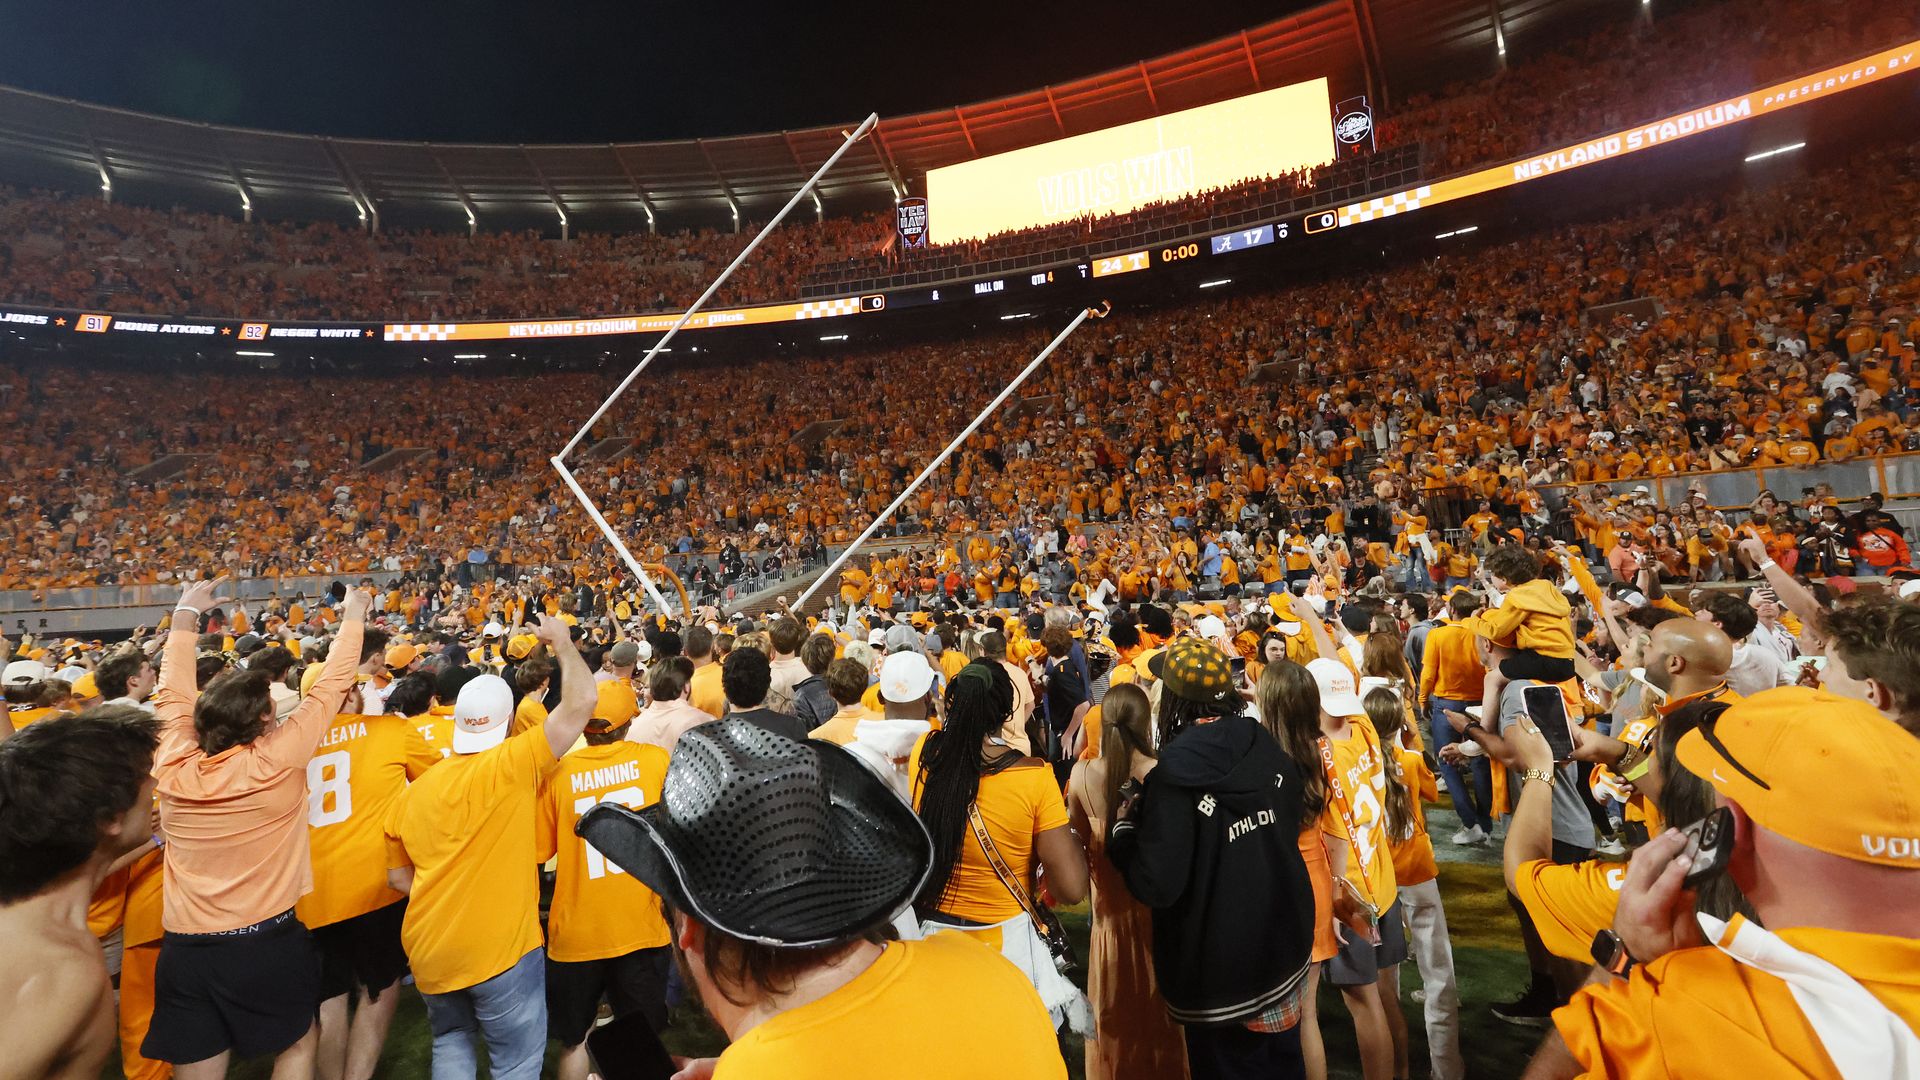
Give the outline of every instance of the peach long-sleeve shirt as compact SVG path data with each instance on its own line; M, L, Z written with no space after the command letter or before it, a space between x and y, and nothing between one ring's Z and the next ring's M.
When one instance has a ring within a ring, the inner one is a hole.
M165 841L163 927L168 932L202 934L243 928L284 912L313 887L309 853L307 765L319 741L352 686L361 651L364 624L356 620L343 625L319 679L285 722L249 743L209 756L199 748L194 722L196 634L185 628L169 633L154 705L163 726L155 766Z

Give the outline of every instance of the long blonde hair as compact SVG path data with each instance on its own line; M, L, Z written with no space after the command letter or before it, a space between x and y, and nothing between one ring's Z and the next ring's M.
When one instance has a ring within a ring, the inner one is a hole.
M1384 805L1387 834L1391 840L1404 841L1413 837L1416 826L1412 794L1401 767L1398 752L1398 738L1406 717L1406 707L1399 694L1385 687L1376 687L1364 696L1363 705L1380 739L1380 751L1386 782Z

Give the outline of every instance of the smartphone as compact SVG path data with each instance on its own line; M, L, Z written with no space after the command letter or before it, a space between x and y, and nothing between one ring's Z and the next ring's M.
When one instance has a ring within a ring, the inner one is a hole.
M604 1080L669 1080L677 1070L672 1058L643 1014L635 1011L592 1030L588 1037L587 1047L594 1071Z
M1693 888L1725 871L1730 861L1734 844L1734 822L1730 810L1722 805L1706 817L1683 828L1687 841L1683 852L1692 858L1693 864L1683 881L1684 887Z
M1529 718L1553 750L1555 761L1562 763L1571 760L1573 748L1572 722L1566 706L1565 697L1556 685L1536 684L1523 688L1523 698Z
M1245 671L1247 662L1244 657L1235 656L1230 658L1229 664L1232 675L1237 678L1243 675Z

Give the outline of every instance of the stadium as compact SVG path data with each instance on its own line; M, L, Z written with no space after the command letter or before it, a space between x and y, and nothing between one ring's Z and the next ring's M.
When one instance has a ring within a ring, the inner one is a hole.
M600 75L551 71L515 113L484 87L405 94L414 57L356 88L268 94L269 57L194 72L231 101L96 60L28 63L0 93L0 629L10 721L0 736L0 906L7 1076L461 1077L911 1077L1897 1076L1920 1054L1911 765L1920 764L1920 353L1920 12L1838 0L1332 0L1085 28L1092 43L1009 57L851 101L921 61L861 59L833 26L797 32L785 50L842 49L844 84L782 88L777 66L741 59L741 100L649 90L641 141L614 107L554 109ZM959 55L984 26L887 15ZM622 12L594 56L659 29Z

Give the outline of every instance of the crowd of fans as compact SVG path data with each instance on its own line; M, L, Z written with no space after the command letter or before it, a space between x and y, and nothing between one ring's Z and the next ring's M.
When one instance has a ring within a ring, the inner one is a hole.
M1912 147L1880 152L1788 184L1556 231L1385 273L1093 322L1022 389L1037 407L1002 409L907 504L896 529L932 543L888 559L889 584L905 595L955 567L942 553L971 537L1095 525L1093 542L1144 556L1169 592L1191 592L1195 566L1178 569L1169 528L1227 529L1266 514L1274 547L1293 523L1345 542L1355 562L1381 563L1415 516L1452 548L1484 537L1491 523L1574 529L1605 553L1618 535L1644 536L1666 574L1688 580L1748 571L1731 558L1730 531L1754 522L1750 509L1616 503L1551 487L1747 466L1787 467L1913 450L1917 377L1912 326L1920 250L1908 213L1920 185ZM116 373L103 380L82 366L0 366L0 424L16 449L0 460L9 511L0 522L0 588L165 583L210 562L241 576L409 571L425 584L526 577L564 585L600 581L617 569L544 461L607 391L609 376L425 374L426 397L395 391L417 379ZM632 440L626 454L579 464L582 478L648 562L671 558L697 591L811 561L851 539L1039 343L1042 330L839 357L655 369L647 399L673 405L615 413L596 436ZM1591 305L1648 298L1658 313L1587 321ZM1769 512L1758 522L1794 551L1814 530ZM1907 561L1825 548L1822 570ZM815 444L792 438L814 420L845 421ZM133 471L171 453L175 474L143 481ZM1446 571L1449 552L1420 548L1426 566ZM1265 553L1245 527L1249 576ZM1779 503L1806 502L1782 472ZM1801 230L1807 206L1822 207L1824 227Z
M1612 28L1572 39L1568 44L1509 66L1491 78L1459 83L1408 98L1380 119L1378 136L1384 146L1413 140L1423 144L1430 174L1440 176L1514 159L1702 106L1901 43L1920 35L1920 16L1909 10L1804 0L1756 8L1701 4L1653 15L1624 32Z
M9 1063L18 1075L95 1075L116 1038L127 1077L222 1076L233 1059L272 1054L282 1075L373 1076L405 975L427 1002L435 1077L537 1077L552 1040L563 1080L640 1064L677 998L697 1000L730 1042L717 1058L675 1062L676 1077L892 1076L910 1059L918 1076L1065 1077L1057 1029L1087 1035L1087 1076L1325 1077L1324 1025L1351 1023L1368 1080L1404 1075L1423 1041L1433 1077L1465 1076L1461 1008L1426 807L1445 791L1464 823L1451 845L1499 844L1531 978L1495 1015L1548 1030L1529 1075L1705 1076L1733 1040L1747 1063L1816 1076L1880 1075L1912 1042L1914 812L1901 784L1920 762L1920 577L1853 592L1788 572L1756 537L1740 541L1764 584L1675 597L1647 564L1618 575L1575 545L1499 536L1474 574L1445 593L1388 591L1323 552L1270 586L1233 584L1219 601L1113 604L1050 593L996 606L964 599L895 618L857 594L808 619L785 607L765 624L704 608L677 619L612 612L604 596L502 590L441 630L418 627L367 590L341 590L310 611L236 609L211 578L186 583L169 626L122 644L1 642L10 722L0 730L0 920L17 946L0 964L18 1028ZM1092 947L1080 958L1048 908L1092 898ZM1411 958L1420 969L1424 1040L1410 1038L1399 970ZM1337 988L1347 1019L1320 1018L1319 982ZM963 1017L925 1007L955 993L972 1003ZM592 1037L604 998L620 1036Z
M713 230L655 234L584 234L565 242L531 232L459 234L394 232L375 237L342 225L243 224L217 215L103 204L95 199L0 191L0 301L134 313L290 319L430 321L599 315L675 309L691 302L752 235ZM1434 177L1535 152L1711 101L1920 35L1920 18L1905 9L1792 0L1725 17L1728 4L1702 4L1625 28L1610 26L1486 79L1415 96L1378 119L1382 150L1419 146L1421 176ZM1353 159L1305 174L1272 177L1133 212L910 252L893 247L890 214L789 223L755 253L715 299L721 304L792 301L807 288L887 273L950 269L994 259L1046 257L1107 239L1208 219L1395 172L1400 158L1385 152L1377 160Z
M1738 507L1651 483L1680 474L1760 466L1779 485L1799 467L1920 450L1920 372L1912 335L1920 284L1920 145L1867 151L1789 182L1556 229L1418 265L1105 320L1089 326L915 496L887 540L824 583L827 605L760 619L705 605L653 615L542 463L611 385L605 373L348 378L98 371L0 361L0 589L147 583L180 587L168 621L123 643L0 638L8 721L0 731L0 988L10 1031L0 1076L97 1075L116 1041L129 1079L223 1076L234 1059L273 1055L276 1075L369 1078L403 992L425 999L436 1077L535 1078L554 1043L561 1080L635 1063L680 1000L700 1004L728 1041L718 1057L663 1065L680 1077L1065 1077L1061 1032L1085 1034L1087 1076L1325 1077L1327 1027L1351 1025L1366 1080L1467 1072L1438 845L1498 846L1530 973L1496 1015L1546 1030L1529 1076L1882 1075L1916 1058L1920 728L1920 571L1880 492L1781 487ZM661 369L641 406L605 422L580 475L647 561L677 561L696 590L844 545L1040 344L1042 330L835 357ZM94 238L140 245L164 218L104 207L73 251L15 241L9 274L105 273L132 290L206 288L248 265L211 254L212 278L86 264ZM235 604L224 579L288 574L340 579L327 594ZM276 267L361 241L319 230L266 235ZM1050 909L1089 901L1092 945L1078 956ZM482 246L511 262L513 241L432 247L450 275ZM1410 959L1421 974L1419 1019L1410 1023L1399 973ZM1460 830L1430 837L1425 815L1445 794ZM1809 20L1803 41L1870 28ZM816 442L792 436L826 418L843 422ZM1323 981L1346 1009L1321 1015Z

